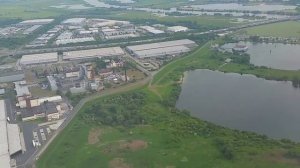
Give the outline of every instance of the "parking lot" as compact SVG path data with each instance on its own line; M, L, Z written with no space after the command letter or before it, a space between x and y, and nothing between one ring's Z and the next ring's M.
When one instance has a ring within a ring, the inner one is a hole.
M25 166L27 160L34 155L37 150L41 145L45 144L47 140L48 140L52 133L52 130L50 130L49 126L45 125L46 126L38 126L38 124L34 123L24 122L26 123L21 123L19 124L20 128L21 129L24 136L24 139L26 150L22 152L24 153L18 153L13 156L12 155L12 159L15 159L17 164L17 166L21 168Z

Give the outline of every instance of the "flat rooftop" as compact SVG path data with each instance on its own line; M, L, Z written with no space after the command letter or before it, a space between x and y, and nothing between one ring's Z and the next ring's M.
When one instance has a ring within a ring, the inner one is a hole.
M0 100L0 167L3 168L10 168L10 157L8 143L8 137L6 123L6 117L5 104L4 100Z
M165 55L169 55L182 53L190 51L191 50L187 47L183 46L174 46L170 47L158 48L153 49L138 51L136 51L134 52L136 56L141 57L149 57Z
M168 47L174 46L187 45L193 45L197 44L195 42L188 39L184 39L182 40L168 41L164 42L154 43L139 45L131 46L127 46L126 48L132 51L148 50L152 49Z
M17 97L20 97L26 95L31 95L30 91L29 90L27 84L26 86L26 81L24 84L24 81L20 81L18 82L14 82L15 86L15 90L17 94Z
M37 54L23 55L20 61L20 64L26 65L31 64L45 63L49 62L53 62L58 61L58 54L55 52L51 53L45 53Z
M65 60L69 60L84 59L100 57L115 56L123 55L125 54L123 50L119 47L111 47L109 48L103 48L95 49L85 50L73 51L65 52L63 56L64 61Z
M32 20L26 20L19 23L20 24L46 24L51 22L55 20L53 19L36 19Z

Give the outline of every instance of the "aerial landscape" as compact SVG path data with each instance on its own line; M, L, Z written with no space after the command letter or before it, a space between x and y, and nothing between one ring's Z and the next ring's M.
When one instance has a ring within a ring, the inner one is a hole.
M63 0L0 0L0 168L296 168L300 166L300 0Z

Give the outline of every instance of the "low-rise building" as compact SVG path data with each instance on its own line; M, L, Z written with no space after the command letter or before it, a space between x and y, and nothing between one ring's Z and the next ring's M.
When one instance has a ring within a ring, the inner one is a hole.
M150 26L141 26L140 28L150 33L155 35L159 34L163 34L166 32L163 31Z
M19 82L14 82L15 86L15 90L17 94L16 96L17 98L22 97L31 97L31 94L28 88L26 81L17 81Z
M48 122L54 120L59 119L59 113L60 105L57 104L53 102L45 102L39 106L26 108L22 109L20 109L21 113L22 121L27 121L34 120L40 118L46 118Z
M53 96L51 97L34 98L28 98L20 99L17 104L16 106L20 108L27 108L40 106L42 104L46 102L60 102L62 101L62 97L60 96Z
M65 77L68 78L79 78L80 76L80 69L81 71L80 67L76 67L72 68L66 68L64 69Z
M74 86L70 88L70 92L73 94L77 94L86 92L87 90L86 91L86 86L87 86L85 82L81 82L79 83L75 83L75 85Z
M104 39L117 39L126 38L135 37L137 36L136 33L135 27L132 25L126 25L119 27L120 26L115 26L112 28L106 27L101 29L101 34Z
M171 32L184 32L188 31L188 28L183 26L171 26L173 27L168 27L168 29L167 30Z
M101 69L98 73L99 73L99 76L104 77L106 77L112 74L113 74L113 70L111 69L107 69L109 68L105 69Z
M4 95L5 93L5 89L0 89L0 95Z

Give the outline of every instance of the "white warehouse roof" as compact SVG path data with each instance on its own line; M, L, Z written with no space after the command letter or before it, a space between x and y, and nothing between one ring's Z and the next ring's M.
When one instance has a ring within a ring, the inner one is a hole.
M168 47L152 49L139 51L135 51L134 54L139 57L141 58L146 57L153 57L157 56L172 55L180 54L183 53L188 52L191 50L187 47L183 46L171 46L173 47Z
M36 19L32 20L26 20L19 23L20 24L47 24L55 20L53 19Z
M184 32L188 30L188 28L187 27L179 26L174 26L172 27L168 27L168 30L174 32Z
M188 39L184 39L182 40L169 41L163 42L155 43L139 45L131 46L127 46L127 50L128 49L132 51L148 50L150 49L161 48L174 46L187 45L196 45L196 43L195 42Z
M3 168L10 168L10 158L8 144L8 139L6 123L6 118L5 105L4 100L0 100L0 167Z
M24 96L28 95L27 96L31 95L30 91L29 90L27 84L26 86L26 81L16 81L18 82L14 82L15 86L15 90L17 94L16 96L19 97Z
M20 135L20 131L18 125L16 124L7 124L7 128L9 143L8 142L9 147L9 151L10 155L12 155L22 150Z
M99 57L116 56L124 55L125 54L123 50L119 47L113 47L109 48L104 48L96 49L84 50L74 51L66 52L63 57L64 60L73 60L86 59Z
M166 33L164 31L156 29L156 28L149 26L142 26L139 28L141 28L153 34L159 34Z
M27 55L23 55L20 61L21 66L22 65L26 65L37 64L46 63L57 62L58 60L58 56L56 52L52 52L54 53L49 53L35 54Z
M66 24L79 24L83 23L86 19L87 18L72 18L65 20L61 23Z

